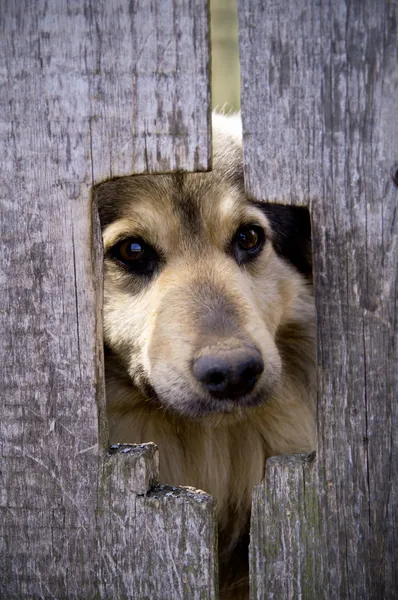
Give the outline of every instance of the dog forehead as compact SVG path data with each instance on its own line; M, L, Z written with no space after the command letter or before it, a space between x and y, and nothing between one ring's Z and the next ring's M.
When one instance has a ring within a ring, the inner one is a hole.
M213 115L213 171L203 173L183 173L152 175L142 175L120 178L98 186L96 193L102 230L119 219L149 218L151 225L155 226L156 220L161 220L166 229L178 224L178 228L186 233L197 235L206 228L225 226L238 210L240 205L246 204L244 190L240 122L239 117L227 117L220 115Z
M179 226L184 233L193 236L200 236L204 234L212 234L212 232L232 226L240 210L246 202L244 197L226 180L216 172L197 174L189 174L174 177L175 183L175 188L171 197L172 209L178 220Z
M120 200L119 218L138 223L144 228L152 232L157 231L159 235L172 235L174 243L180 235L184 238L207 238L223 231L229 234L229 229L233 228L246 201L236 189L223 180L215 173L201 173L199 174L182 174L146 176L141 178L131 178L127 185L125 192Z

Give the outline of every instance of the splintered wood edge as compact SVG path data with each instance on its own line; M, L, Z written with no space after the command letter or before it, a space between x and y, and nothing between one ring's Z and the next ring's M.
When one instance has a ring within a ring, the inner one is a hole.
M156 485L158 455L156 446L152 443L140 445L127 444L112 446L104 461L104 472L97 515L97 537L100 579L100 598L156 598L163 600L171 597L183 600L216 600L218 591L217 529L216 500L206 493L192 488Z
M154 486L158 483L159 477L159 458L158 447L153 443L145 444L117 444L110 446L104 458L104 471L105 479L109 480L114 489L124 493L146 494Z
M181 499L183 501L188 500L195 504L202 504L208 506L216 506L216 499L209 494L201 490L188 486L184 486L156 485L148 493L147 497L156 501L165 498Z

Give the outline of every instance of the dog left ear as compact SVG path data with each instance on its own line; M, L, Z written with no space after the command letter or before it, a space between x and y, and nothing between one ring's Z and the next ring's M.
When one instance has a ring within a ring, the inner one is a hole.
M267 203L258 203L257 205L264 213L267 217L274 233L273 245L276 252L297 268L305 277L312 279L312 257L311 224L309 210L304 207L298 207Z

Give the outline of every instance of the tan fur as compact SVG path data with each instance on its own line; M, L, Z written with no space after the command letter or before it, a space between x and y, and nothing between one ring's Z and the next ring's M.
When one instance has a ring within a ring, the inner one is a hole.
M98 193L104 223L105 277L104 327L106 344L111 350L106 365L107 402L111 442L154 442L160 447L160 478L163 483L194 486L216 496L222 545L221 558L226 564L236 542L247 529L253 487L263 478L266 459L271 455L311 451L314 447L314 308L311 286L302 275L275 252L271 243L267 242L260 256L252 263L240 267L225 251L241 221L260 224L272 240L273 231L265 214L245 198L241 185L235 181L235 172L242 165L238 122L219 117L215 122L213 172L200 174L127 177L101 186ZM238 401L223 401L219 412L193 376L191 369L192 359L209 350L230 350L240 345L242 339L252 341L261 351L265 369L255 389L264 395L264 402L254 406L241 406ZM144 284L125 272L106 253L120 238L138 236L162 250L166 262L156 277ZM190 214L179 208L188 198L192 205ZM224 325L222 312L224 305L232 315ZM156 398L146 391L148 381L156 393ZM224 598L232 598L231 592L225 592Z

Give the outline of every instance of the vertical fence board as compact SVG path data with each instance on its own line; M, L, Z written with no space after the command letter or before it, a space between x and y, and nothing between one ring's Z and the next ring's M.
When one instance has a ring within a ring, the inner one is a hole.
M0 236L2 247L0 307L2 392L3 416L1 423L1 551L0 596L9 598L30 597L90 597L92 590L90 570L81 567L93 557L94 542L98 452L97 383L97 319L90 242L90 196L91 170L89 160L88 130L84 113L89 100L81 101L87 91L83 82L78 86L80 63L74 63L66 52L62 62L62 39L68 40L72 27L68 18L64 24L56 20L48 3L10 3L1 4L2 73L1 108L2 166Z
M127 598L167 600L172 597L184 600L212 600L216 598L217 588L217 554L216 550L217 522L214 499L203 492L189 488L177 488L157 485L158 469L157 449L154 444L138 445L121 445L111 449L112 454L104 461L101 479L101 495L99 499L98 574L100 598Z
M179 170L192 171L206 171L210 165L210 125L209 50L208 7L206 0L182 2L174 0L116 0L112 2L87 2L85 25L88 35L85 56L91 105L90 136L96 150L94 174L97 183L104 177L137 173Z
M187 600L214 600L218 597L216 584L218 568L218 555L213 551L217 530L217 522L214 498L202 492L189 488L173 488L169 486L160 486L148 495L137 500L137 523L140 533L136 538L135 559L135 570L142 575L136 582L137 598L168 600L172 597ZM163 565L163 577L150 577L159 568L159 564ZM154 536L154 532L164 532L173 531L173 535L160 535Z
M320 3L315 0L283 3L272 1L239 0L245 170L249 194L260 200L310 204L312 213L315 289L318 318L318 423L317 484L321 530L319 548L313 547L314 560L318 560L321 593L302 594L293 570L290 575L294 598L394 598L397 588L397 471L393 466L397 456L397 244L397 187L391 179L391 169L397 158L398 49L397 44L398 3L361 0ZM266 505L268 513L274 514L285 493L298 498L303 482L292 477L285 491L278 483L280 494L264 493L256 498L256 512ZM273 559L261 530L252 531L252 551L264 553L264 561ZM252 578L264 576L252 563ZM283 481L284 465L280 466L279 482ZM296 503L298 520L301 507ZM252 598L264 598L260 592ZM287 536L282 541L289 548Z
M102 375L101 253L97 217L92 220L91 186L107 177L151 170L208 168L209 144L207 133L209 113L207 66L207 2L159 4L116 0L112 3L65 1L12 2L7 0L0 5L1 57L0 127L2 146L0 239L2 247L0 285L1 377L2 418L0 422L0 596L10 598L139 598L142 575L126 560L128 590L120 579L111 588L101 579L111 537L121 555L131 552L131 544L138 543L140 532L133 525L137 499L155 482L156 456L106 455L104 448L107 438ZM213 505L198 497L174 500L176 521L161 522L152 530L156 543L171 543L183 522L186 545L198 543L198 532L186 530L183 514L197 511L197 523L207 523L209 533L202 540L203 559L198 560L202 588L208 587L208 598L215 596L214 571L209 566L215 542ZM159 560L159 570L145 575L159 590L165 580ZM185 556L182 544L173 555L175 568L182 573ZM135 483L128 494L121 473ZM141 38L148 20L153 37ZM120 528L118 509L130 529ZM148 552L152 552L150 536L146 536ZM168 590L177 599L179 591Z
M317 551L319 542L319 509L316 494L315 475L316 477L314 455L295 455L291 456L274 457L268 460L265 480L255 488L253 496L253 509L251 521L251 530L261 543L254 543L250 545L251 581L251 599L264 598L270 599L295 598L322 598L322 559Z
M304 0L282 3L277 0L267 0L261 3L254 0L239 0L239 35L241 62L241 95L246 189L251 196L258 199L293 204L308 204L310 198L319 196L321 192L321 158L319 153L322 137L322 120L319 97L323 75L320 55L325 33L323 29L317 3Z
M330 38L333 50L325 55L324 99L323 192L321 200L313 203L315 273L318 311L319 409L319 476L323 537L330 540L325 568L329 574L325 591L331 598L393 598L397 591L397 502L398 470L392 466L397 460L397 366L397 271L398 257L396 213L398 194L389 172L398 155L398 130L396 116L398 89L398 2L357 2L349 5L334 3L327 17L331 27Z

